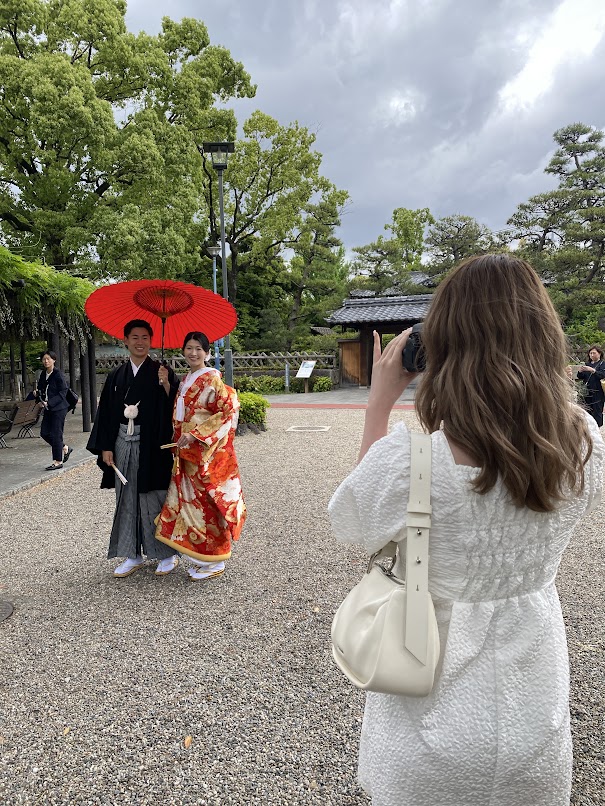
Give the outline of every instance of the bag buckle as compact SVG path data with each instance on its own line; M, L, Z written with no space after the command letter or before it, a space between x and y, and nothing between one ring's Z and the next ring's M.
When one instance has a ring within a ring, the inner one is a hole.
M388 576L390 577L394 575L393 573L396 561L396 545L392 544L395 548L391 551L390 547L390 544L384 547L370 556L365 574L369 574L372 569L379 559L384 558L390 561L388 565L380 566L381 570Z

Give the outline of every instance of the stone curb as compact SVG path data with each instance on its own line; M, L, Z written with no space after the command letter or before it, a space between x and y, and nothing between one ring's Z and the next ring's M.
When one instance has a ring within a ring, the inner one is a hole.
M0 493L0 500L11 497L19 493L33 488L49 482L58 477L55 474L50 476L44 476L34 480L26 482L13 488ZM76 462L67 469L63 468L63 473L59 474L62 476L66 473L70 473L74 470L85 466L93 462L96 462L96 458L93 456Z

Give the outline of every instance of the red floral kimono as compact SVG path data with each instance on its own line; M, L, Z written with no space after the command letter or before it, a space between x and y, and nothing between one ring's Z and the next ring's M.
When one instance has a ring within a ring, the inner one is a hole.
M219 561L228 559L231 554L231 542L239 538L246 516L246 508L243 497L234 445L234 437L238 419L239 403L235 390L224 384L218 370L206 369L183 394L184 414L182 423L174 416L174 441L178 440L182 433L191 433L196 441L185 449L177 449L170 483L164 505L157 519L156 539L195 559L206 561ZM174 407L176 416L178 398Z

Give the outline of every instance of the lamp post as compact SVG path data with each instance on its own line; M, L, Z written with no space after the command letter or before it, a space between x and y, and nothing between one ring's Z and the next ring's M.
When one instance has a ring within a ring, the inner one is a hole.
M212 259L213 285L213 290L216 295L217 292L217 266L216 261L217 257L221 252L221 247L214 245L207 247L207 251L211 255ZM216 369L220 371L220 365L219 342L214 340L215 365Z
M213 167L217 171L219 188L219 204L221 239L222 281L223 298L229 300L226 260L225 239L223 173L227 166L228 154L234 152L234 142L203 142L202 147L205 153L210 153ZM233 361L229 334L225 335L224 350L225 380L228 386L233 386Z

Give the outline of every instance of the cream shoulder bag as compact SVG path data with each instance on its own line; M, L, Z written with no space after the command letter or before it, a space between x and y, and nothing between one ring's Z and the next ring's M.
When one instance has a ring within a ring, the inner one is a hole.
M393 575L398 543L391 542L370 558L367 571L363 578L349 593L335 614L332 625L332 650L335 662L351 682L360 689L403 696L422 697L431 692L440 651L438 631L432 599L428 589L429 532L431 523L430 489L431 485L431 435L413 433L411 437L411 475L409 501L407 511L406 580L402 581ZM386 570L376 562L383 557L391 558L391 566Z

